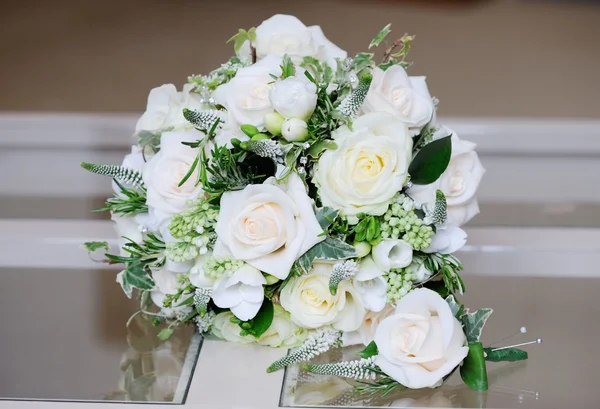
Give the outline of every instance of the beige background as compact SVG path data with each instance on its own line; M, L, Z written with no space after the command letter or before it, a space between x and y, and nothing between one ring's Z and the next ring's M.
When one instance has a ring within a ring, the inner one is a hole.
M3 2L0 14L0 110L103 111L142 112L149 88L168 82L181 85L189 74L207 72L230 56L232 48L224 42L240 27L250 28L276 12L295 14L307 24L322 24L327 37L352 53L364 49L374 34L388 22L393 22L394 34L416 33L417 40L411 56L415 63L410 72L416 75L427 75L432 94L441 99L440 112L443 116L521 116L600 117L600 83L596 78L600 65L600 3L575 1L507 0L484 1L318 0L287 1L281 0L181 0L159 1L141 0L63 1L31 0L26 2Z

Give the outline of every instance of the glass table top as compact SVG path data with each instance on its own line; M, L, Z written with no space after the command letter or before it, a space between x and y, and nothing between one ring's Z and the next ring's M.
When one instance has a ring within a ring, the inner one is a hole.
M202 340L191 327L177 329L169 340L163 342L156 336L162 328L153 326L151 318L138 314L126 325L133 313L137 311L138 301L127 299L115 281L116 270L37 269L17 268L0 268L1 283L0 290L0 326L2 330L0 354L0 399L18 399L120 401L180 403L184 401Z

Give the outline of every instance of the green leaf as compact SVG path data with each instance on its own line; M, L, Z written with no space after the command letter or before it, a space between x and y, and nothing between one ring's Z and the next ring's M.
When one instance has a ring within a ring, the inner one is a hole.
M451 310L454 316L458 318L464 310L464 306L460 303L456 301L455 297L453 295L449 295L449 296L445 298L446 301L450 307Z
M462 316L462 321L465 328L465 332L467 339L469 343L478 342L480 338L483 328L487 320L492 314L493 310L488 308L482 308L484 309L479 309L471 313L468 313Z
M494 351L492 348L484 348L483 350L485 354L485 360L492 362L512 362L524 360L528 359L528 352L515 348L509 348L497 350Z
M164 328L159 332L158 337L162 340L166 340L170 338L173 335L174 331L173 329L169 328Z
M195 297L191 296L176 306L179 307L193 304L194 302L194 298Z
M450 292L443 281L432 280L424 284L424 287L428 288L436 292L443 298L445 298L452 294Z
M273 321L274 315L274 308L273 303L269 300L265 298L256 316L250 321L251 325L247 330L248 332L256 338L258 338L269 329ZM240 325L244 324L243 321Z
M236 54L237 54L243 45L246 41L254 41L253 38L256 39L255 28L252 28L248 31L243 29L239 29L237 34L231 37L227 42L228 43L232 41L234 42L234 50Z
M378 348L374 341L371 341L367 346L366 348L356 354L362 358L369 358L378 354Z
M254 26L247 31L247 35L249 40L254 43L256 40L256 29Z
M429 143L422 148L415 156L409 167L409 173L413 184L420 185L425 185L430 184L436 181L446 169L449 163L452 151L451 135Z
M318 159L322 153L326 150L333 150L337 149L337 145L334 141L328 140L322 140L313 144L309 149L307 155L313 158Z
M106 242L93 241L91 242L86 242L82 245L85 250L89 252L94 252L98 250L110 250L110 245Z
M130 283L129 281L125 281L124 278L125 274L125 270L124 270L119 273L118 273L116 278L116 282L120 284L124 292L129 299L131 299L132 295L133 288Z
M486 391L488 388L487 374L484 356L483 347L479 341L475 343L469 343L469 350L468 354L460 368L461 377L467 386L476 391Z
M331 225L339 214L339 210L328 207L325 207L317 209L316 214L317 221L319 222L320 226L323 230L327 230Z
M296 72L296 68L289 55L285 54L282 61L281 69L282 73L281 75L281 79L284 79L290 77L295 76Z
M125 293L131 298L131 288L137 288L141 290L150 290L154 288L155 284L150 275L141 261L138 260L126 263L126 267L122 272L117 275L117 281L122 287Z
M286 178L292 172L296 165L296 162L302 152L302 148L294 147L288 151L285 157L285 167L282 171L278 171L276 175L277 180L282 180Z
M369 50L370 48L379 46L380 44L391 31L390 26L391 28L391 24L388 24L375 36L369 45Z
M312 266L312 264L315 259L328 260L338 260L351 258L356 256L356 252L353 246L346 243L338 239L327 237L325 240L317 244L310 249L303 255L302 255L298 261L300 268L307 273Z

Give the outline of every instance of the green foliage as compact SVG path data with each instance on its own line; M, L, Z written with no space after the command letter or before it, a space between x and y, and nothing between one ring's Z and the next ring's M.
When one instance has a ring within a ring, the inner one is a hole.
M484 348L485 360L492 362L514 362L528 359L528 352L515 348L508 348L496 350L493 350L493 348Z
M296 68L289 55L285 54L283 57L281 68L282 73L281 74L280 79L283 79L297 75L296 74Z
M338 216L340 211L338 209L334 209L329 207L323 207L315 210L317 211L315 212L317 220L319 223L321 228L326 231L334 222Z
M464 314L461 318L465 331L466 338L469 343L475 343L479 341L483 328L487 320L493 312L493 310L488 308L482 308L484 309L479 309L471 313Z
M434 274L442 274L443 281L444 285L450 293L456 292L463 294L465 290L464 283L458 272L463 270L462 265L457 258L452 255L445 255L437 253L431 253L429 254L423 254L425 267Z
M374 54L372 53L359 53L353 58L352 68L359 76L365 71L371 71L376 64L373 60Z
M354 229L355 237L355 241L362 242L366 241L373 245L377 244L381 239L381 218L378 216L366 216L360 220L358 224L356 224Z
M369 358L378 355L378 348L375 342L376 341L371 341L363 350L357 353L358 356L362 358Z
M89 171L89 172L110 177L124 184L127 184L139 188L143 188L144 185L141 173L135 170L115 165L110 165L94 164L82 162L81 167Z
M196 91L202 93L215 90L219 86L228 82L236 75L238 70L248 65L249 61L243 61L238 57L233 57L218 68L207 75L193 75L188 78L188 82L194 85Z
M319 158L321 154L327 150L333 150L337 149L337 144L331 140L321 140L314 143L308 150L307 155L315 159Z
M430 184L436 181L446 169L450 161L452 150L451 136L448 136L429 143L422 148L413 159L409 167L409 172L412 182L417 185L425 185Z
M257 314L254 318L247 321L242 321L235 317L231 317L231 321L238 324L241 329L240 336L244 336L251 335L258 338L268 330L272 323L274 318L274 307L272 301L266 297Z
M387 375L377 367L371 367L370 370L380 376L376 380L371 382L363 381L356 381L356 385L354 387L355 392L369 398L378 395L383 398L394 391L402 391L408 389Z
M166 340L170 338L173 335L174 331L172 328L163 328L158 334L158 338L159 338L162 340Z
M234 41L234 50L237 55L243 45L246 41L250 41L252 44L256 39L256 29L253 27L247 31L243 29L239 29L237 34L231 37L227 42L228 43Z
M476 391L486 391L488 388L487 373L482 343L478 342L473 343L469 343L469 350L468 354L460 368L461 377L467 386Z
M311 269L314 260L339 260L352 258L356 256L356 253L354 247L340 240L328 237L325 240L315 245L299 258L298 263L302 271L306 273Z
M393 42L386 50L383 57L382 62L379 66L382 70L386 70L390 67L394 65L400 65L405 69L409 67L412 63L406 61L406 58L409 52L412 45L412 41L414 40L415 36L406 34Z
M145 130L141 130L137 135L139 144L142 150L143 155L146 149L151 149L152 153L156 153L159 151L161 142L162 132L153 132ZM171 129L169 128L163 130L163 132L169 131Z
M110 245L106 242L93 241L91 242L84 242L82 246L86 251L91 252L89 253L94 252L98 250L106 250L106 251L110 250Z
M296 164L299 158L302 153L302 147L297 147L292 145L292 148L287 151L284 158L284 168L277 172L276 178L279 180L283 180L289 176L296 168Z
M358 114L364 101L365 100L373 78L370 73L365 73L360 77L358 86L347 96L342 101L338 107L336 112L339 112L343 117L352 118Z
M132 289L135 288L142 290L149 290L153 289L155 284L144 264L138 260L127 262L125 269L118 274L116 280L121 286L126 295L131 299L132 293ZM111 259L110 255L106 256Z
M391 24L387 24L373 39L369 45L369 50L370 48L379 46L380 44L386 37L391 31L390 26L391 28Z
M120 184L119 182L115 181L121 191L121 195L116 194L107 200L104 207L93 211L98 212L109 211L115 214L122 215L134 215L148 212L148 207L146 203L146 193L145 189L141 189L127 188Z
M445 299L445 300L448 304L453 314L456 318L458 318L463 314L464 310L464 305L457 301L453 295L448 295Z

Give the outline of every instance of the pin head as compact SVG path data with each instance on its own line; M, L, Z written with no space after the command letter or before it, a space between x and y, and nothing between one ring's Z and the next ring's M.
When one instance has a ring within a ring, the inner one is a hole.
M543 339L541 338L537 338L536 341L537 344L541 344L543 341Z
M527 332L527 328L526 326L522 326L520 329L520 332L524 334L525 333Z

